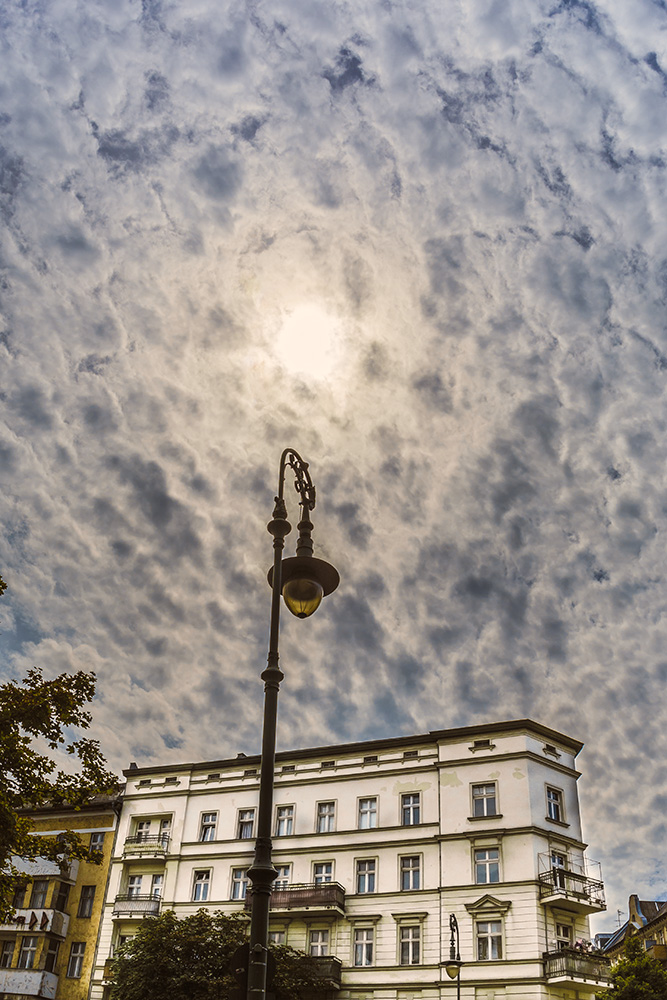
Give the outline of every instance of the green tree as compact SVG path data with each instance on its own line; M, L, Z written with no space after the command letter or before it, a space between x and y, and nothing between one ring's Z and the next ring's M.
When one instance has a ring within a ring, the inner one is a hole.
M667 1000L667 974L660 962L646 954L641 941L636 935L631 935L626 942L623 957L613 968L611 974L611 987L597 994L597 1000Z
M121 948L113 963L113 978L111 982L111 1000L162 1000L166 997L186 997L190 1000L229 1000L239 988L238 982L230 972L230 963L237 949L247 941L248 920L241 915L201 909L193 915L180 919L169 909L158 917L145 919L134 937ZM276 961L276 971L271 989L277 1000L302 1000L327 996L328 984L321 977L317 960L287 947L282 946L271 949Z
M25 882L25 874L20 871L20 860L32 861L39 857L58 862L76 858L97 862L101 861L101 855L85 846L76 832L66 831L57 837L35 835L28 810L51 805L78 808L99 793L107 794L117 789L119 780L108 771L97 742L89 739L72 740L68 731L70 727L88 728L92 716L83 708L93 697L95 689L95 674L82 672L61 675L51 680L44 680L39 669L31 669L21 683L12 680L0 686L0 921L12 912L11 901L16 888ZM77 760L76 774L60 770L49 755L37 749L36 740L51 751L62 749ZM0 577L0 594L7 588Z

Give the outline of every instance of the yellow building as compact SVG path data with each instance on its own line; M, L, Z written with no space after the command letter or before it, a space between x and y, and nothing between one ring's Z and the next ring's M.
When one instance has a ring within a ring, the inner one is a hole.
M100 796L94 802L76 811L72 809L43 809L31 813L36 834L55 835L66 830L75 830L86 844L103 852L102 865L76 861L62 866L43 858L31 863L15 860L16 866L26 873L26 886L16 892L13 903L16 911L12 923L0 924L0 1000L31 1000L36 997L51 1000L86 1000L88 993L121 800L119 796Z

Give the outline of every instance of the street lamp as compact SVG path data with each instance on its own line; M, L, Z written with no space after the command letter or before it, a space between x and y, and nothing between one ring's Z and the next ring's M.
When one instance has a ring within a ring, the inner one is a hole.
M462 964L459 948L459 932L458 923L455 914L451 913L449 918L450 932L450 959L445 965L446 972L451 979L457 979L457 1000L460 1000L460 972Z
M253 864L248 873L251 884L251 918L249 952L247 1000L266 1000L269 913L272 884L277 875L272 863L271 827L273 803L277 713L279 686L284 677L280 669L278 648L281 593L288 608L296 617L307 618L316 611L323 597L334 591L339 584L339 574L332 565L313 557L312 524L309 516L315 505L316 493L306 464L294 449L285 449L281 456L278 489L272 518L267 529L273 535L274 563L268 575L272 593L269 648L267 667L261 676L265 683L265 688L257 834ZM287 465L293 470L301 509L295 558L281 559L285 536L291 531L283 492Z

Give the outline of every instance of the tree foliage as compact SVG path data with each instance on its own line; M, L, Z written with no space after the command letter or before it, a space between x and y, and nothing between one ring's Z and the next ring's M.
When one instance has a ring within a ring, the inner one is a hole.
M72 741L68 731L70 727L89 728L91 717L84 707L93 697L95 689L95 674L82 672L61 675L45 681L40 670L32 668L21 683L12 680L0 686L0 920L12 912L11 899L16 888L26 881L18 859L32 861L39 857L59 862L75 858L99 862L102 856L85 846L78 835L71 831L52 837L33 834L33 821L24 811L49 806L69 806L76 810L97 794L112 793L118 786L117 778L107 770L97 742L84 738ZM36 740L51 751L63 750L77 760L76 774L59 769L48 753L40 752ZM6 586L0 577L0 594Z
M247 941L247 920L241 915L201 909L192 915L179 920L171 909L156 918L147 918L142 922L136 935L121 948L114 961L111 985L111 1000L162 1000L166 997L186 997L190 1000L230 1000L240 986L229 970L232 957L238 948ZM317 961L288 947L280 946L272 949L277 965L271 989L277 1000L296 1000L327 996L327 985L320 976Z
M659 961L649 956L645 951L641 941L635 934L626 941L623 958L613 967L611 975L611 987L597 994L597 1000L667 1000L667 973Z

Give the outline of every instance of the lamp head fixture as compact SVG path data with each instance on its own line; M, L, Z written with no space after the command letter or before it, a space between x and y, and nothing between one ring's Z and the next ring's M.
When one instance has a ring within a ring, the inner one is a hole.
M323 560L313 557L313 544L311 535L313 528L309 515L315 504L315 489L308 471L308 465L292 449L286 449L281 460L280 496L276 498L276 507L273 520L269 525L269 532L284 535L291 529L286 520L286 509L282 494L285 464L289 464L296 476L295 487L300 496L302 516L298 526L299 533L295 556L280 560L280 585L283 598L290 612L299 618L308 618L318 609L323 597L333 592L338 586L340 579L338 572L333 566ZM267 574L269 585L273 587L274 566Z

